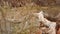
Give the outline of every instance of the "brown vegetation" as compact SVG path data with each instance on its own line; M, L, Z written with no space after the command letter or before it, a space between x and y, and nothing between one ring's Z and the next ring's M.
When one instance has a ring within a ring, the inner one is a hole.
M59 0L0 0L0 32L1 34L41 34L42 33L42 31L40 31L41 29L39 29L40 27L36 27L36 25L39 26L40 23L37 21L39 19L35 16L32 15L33 13L37 13L40 12L41 10L49 14L49 16L48 17L46 16L45 18L46 18L51 21L57 22L59 24L60 23L60 16L58 14L60 13L60 6L59 5L60 5L60 2L58 2ZM58 33L59 34L60 30L59 29L60 28L60 25L56 25L59 26L57 27ZM28 26L25 26L26 22L28 22ZM59 17L56 17L58 15ZM26 28L25 30L24 28ZM9 20L9 19L11 19ZM28 27L30 27L28 28ZM58 6L57 5L58 5ZM14 20L13 19L14 19ZM24 26L25 26L25 27ZM40 33L41 32L41 33Z
M60 5L60 4L59 0L0 0L0 5L3 5L1 6L8 4L9 6L16 7L21 7L32 3L36 4L40 6L51 6Z

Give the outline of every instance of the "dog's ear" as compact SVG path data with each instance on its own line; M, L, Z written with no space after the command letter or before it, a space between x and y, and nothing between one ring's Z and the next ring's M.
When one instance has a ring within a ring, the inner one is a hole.
M40 13L35 13L32 15L39 16L43 16L43 11L38 12Z
M43 20L44 17L43 12L43 11L38 12L40 13L35 13L33 14L39 18L39 21Z

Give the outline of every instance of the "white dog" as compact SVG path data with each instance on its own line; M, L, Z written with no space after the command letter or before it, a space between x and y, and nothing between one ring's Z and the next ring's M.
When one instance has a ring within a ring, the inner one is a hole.
M38 12L40 13L35 13L35 15L37 15L39 19L40 22L41 20L43 24L49 27L50 31L49 29L48 34L56 34L56 28L55 30L56 26L56 22L52 22L48 20L45 18L44 19L44 15L43 11Z

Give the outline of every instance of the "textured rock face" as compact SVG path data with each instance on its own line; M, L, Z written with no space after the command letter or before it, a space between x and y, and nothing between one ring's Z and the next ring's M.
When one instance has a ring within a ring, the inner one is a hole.
M56 0L56 4L59 5L60 5L60 0Z
M60 5L60 0L37 0L36 4L37 2L37 4L46 5L54 5L52 6L56 5ZM39 3L38 4L38 2L39 2Z
M38 5L48 5L47 1L45 0L33 0L34 3Z

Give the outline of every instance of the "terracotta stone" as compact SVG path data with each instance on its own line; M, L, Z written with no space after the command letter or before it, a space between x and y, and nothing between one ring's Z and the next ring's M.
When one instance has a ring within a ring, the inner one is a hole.
M59 30L58 29L57 34L60 34L60 27Z

